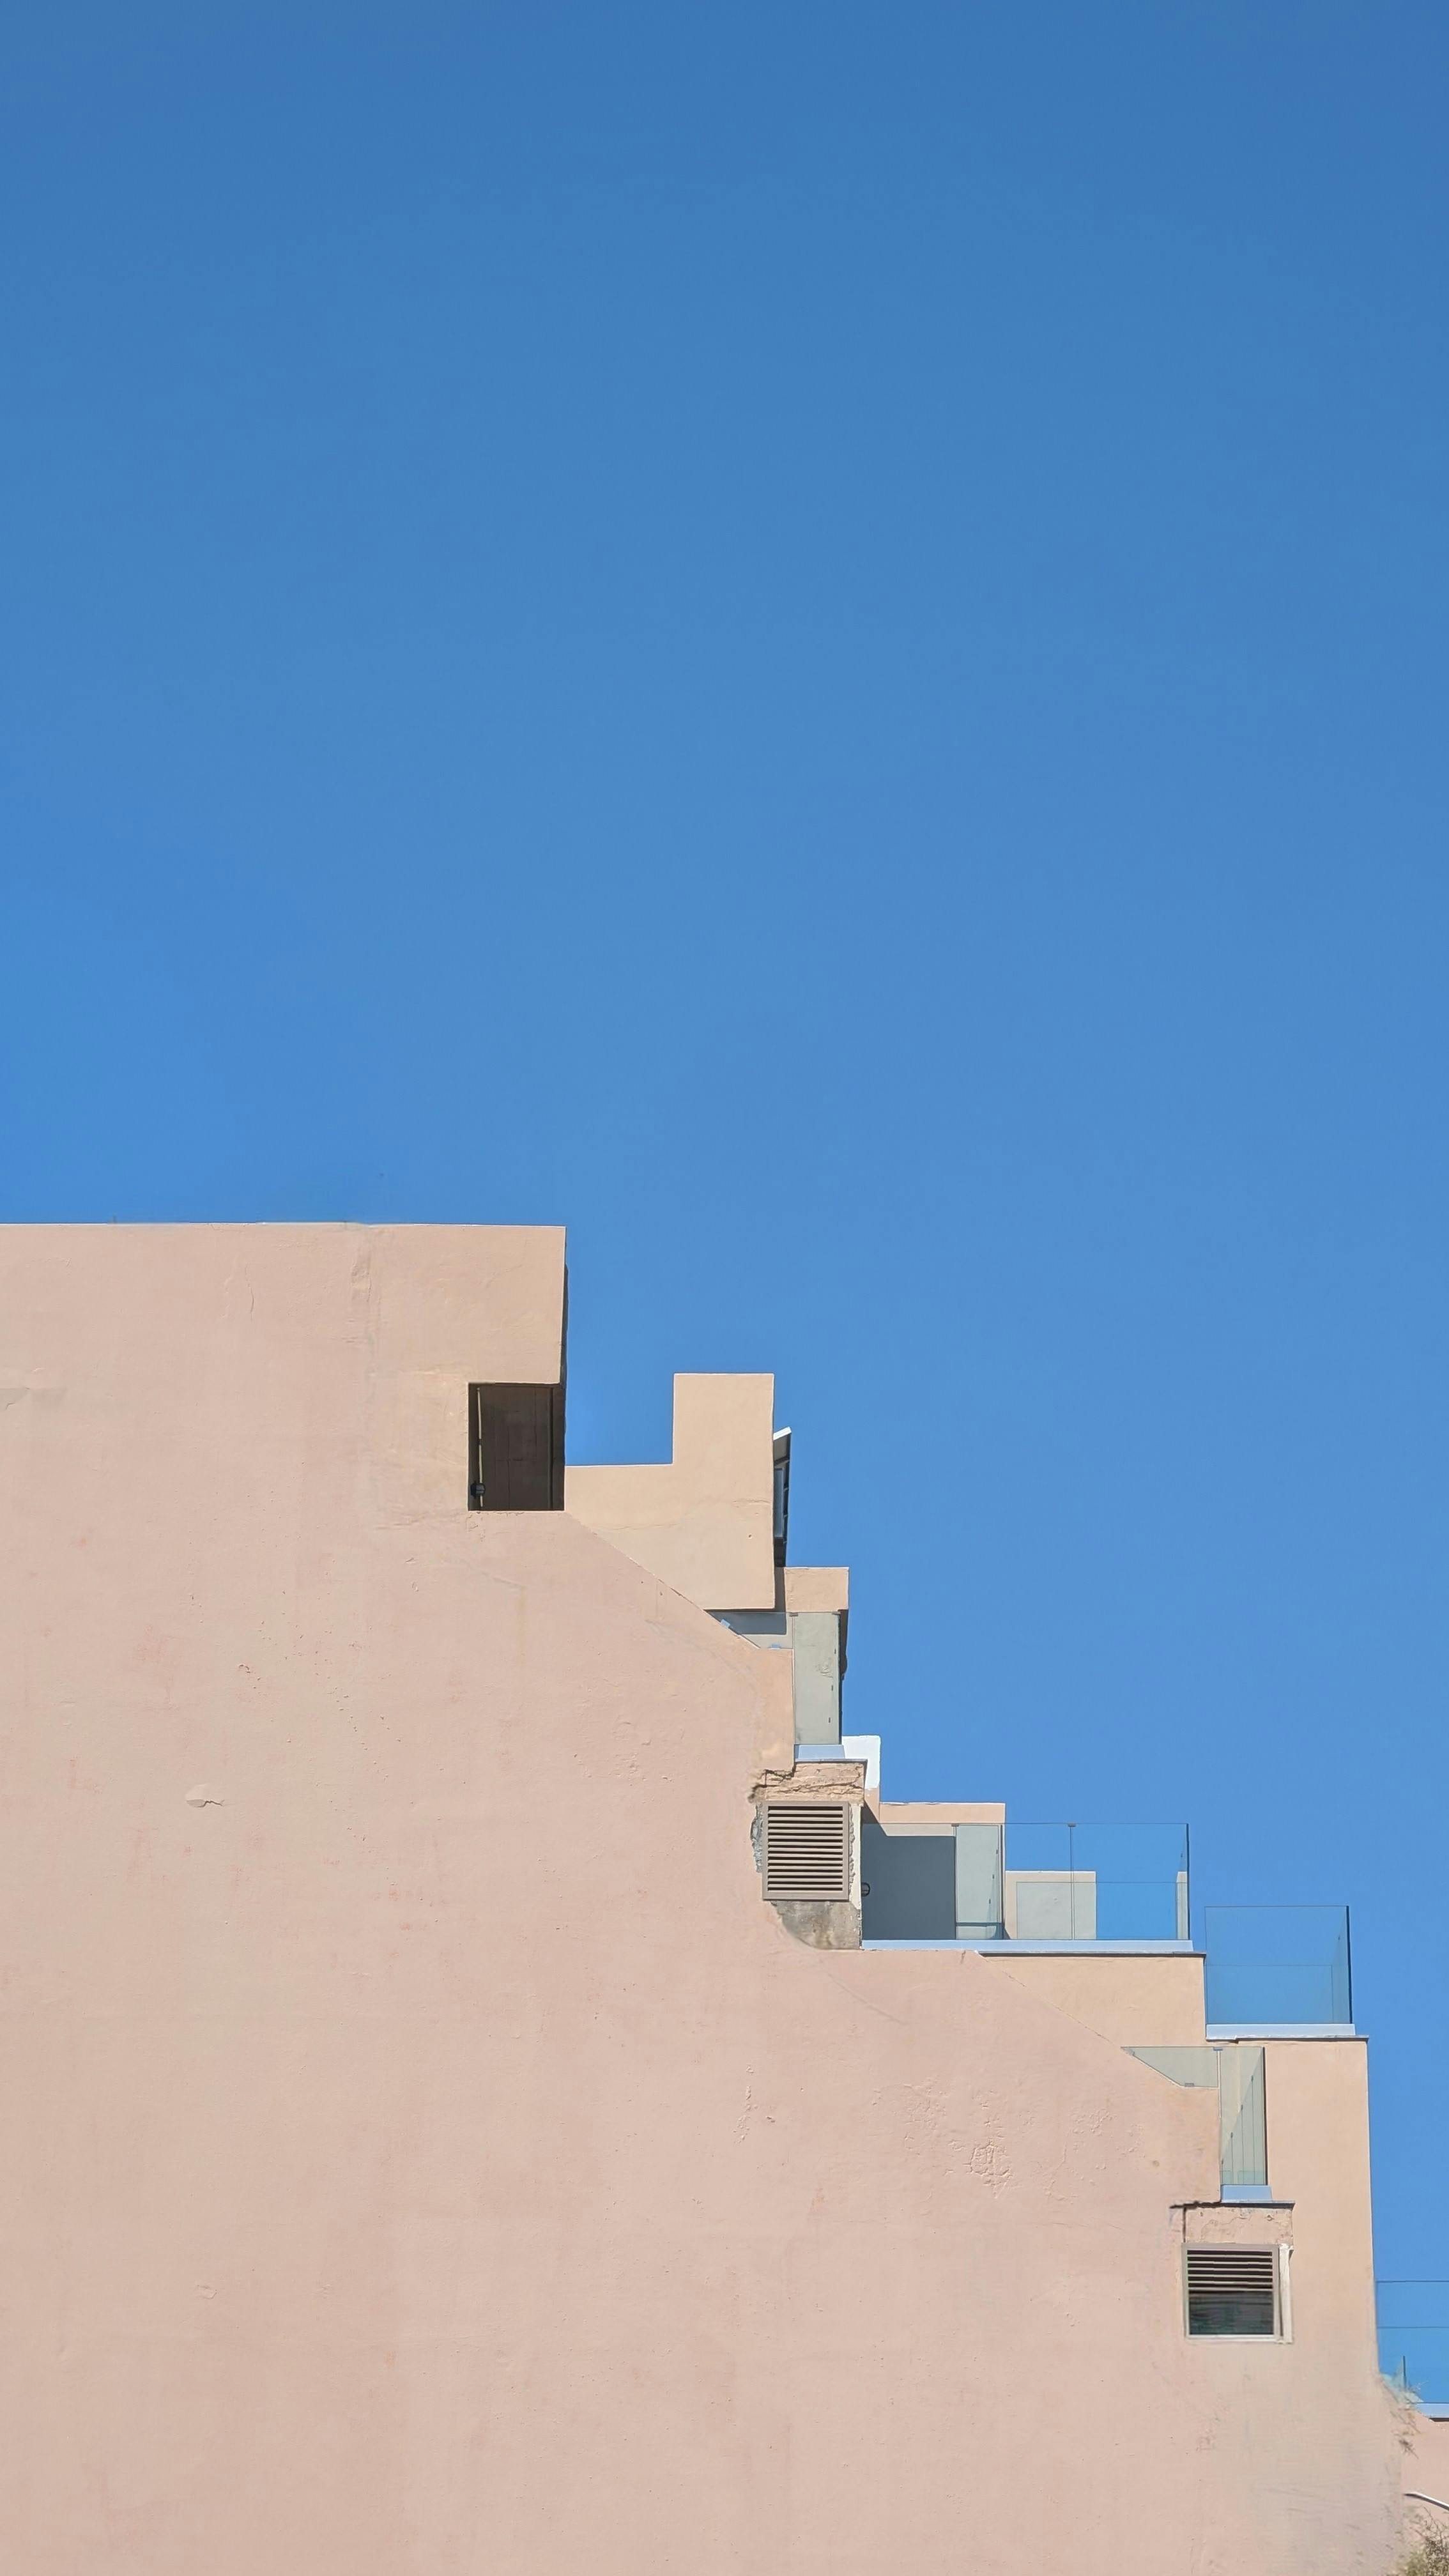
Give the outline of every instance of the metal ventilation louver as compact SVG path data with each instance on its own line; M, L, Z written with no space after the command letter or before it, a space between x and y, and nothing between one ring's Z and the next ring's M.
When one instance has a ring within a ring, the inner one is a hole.
M1188 2248L1187 2253L1188 2333L1194 2335L1274 2337L1277 2331L1278 2255L1276 2248Z
M764 1894L771 1899L845 1899L850 1895L850 1810L846 1805L784 1802L767 1804L764 1811Z

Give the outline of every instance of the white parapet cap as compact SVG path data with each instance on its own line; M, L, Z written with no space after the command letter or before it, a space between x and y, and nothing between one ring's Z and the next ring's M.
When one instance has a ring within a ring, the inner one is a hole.
M1352 2023L1272 2023L1260 2022L1207 2024L1206 2028L1207 2042L1232 2042L1246 2040L1337 2040L1364 2037Z
M865 1763L865 1786L868 1791L879 1788L881 1737L874 1735L854 1735L843 1737L840 1742L821 1745L797 1743L795 1747L795 1762L818 1762L845 1760Z

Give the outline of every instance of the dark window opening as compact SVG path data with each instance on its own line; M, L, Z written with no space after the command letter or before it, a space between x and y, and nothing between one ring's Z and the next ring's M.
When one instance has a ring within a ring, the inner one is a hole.
M564 1498L564 1386L527 1384L474 1384L470 1387L468 1503L471 1509L505 1511L562 1510Z
M773 1455L773 1523L774 1561L777 1567L783 1567L787 1560L791 1432L787 1429L774 1434Z
M954 1941L957 1935L957 1855L954 1835L889 1835L867 1808L862 1815L863 1938Z

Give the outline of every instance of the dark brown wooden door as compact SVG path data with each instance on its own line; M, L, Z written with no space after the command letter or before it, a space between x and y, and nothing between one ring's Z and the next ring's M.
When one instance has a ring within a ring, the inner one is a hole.
M469 1503L471 1508L509 1511L561 1509L563 1501L563 1387L544 1384L474 1384L470 1390L470 1440Z

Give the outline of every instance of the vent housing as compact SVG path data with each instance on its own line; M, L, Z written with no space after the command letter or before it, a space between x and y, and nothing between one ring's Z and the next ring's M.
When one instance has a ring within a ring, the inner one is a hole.
M1279 2253L1277 2247L1239 2247L1187 2248L1186 2257L1187 2332L1193 2336L1275 2338L1279 2331Z
M846 1805L791 1801L767 1803L764 1808L764 1895L774 1901L824 1901L849 1899L851 1888L851 1809Z

